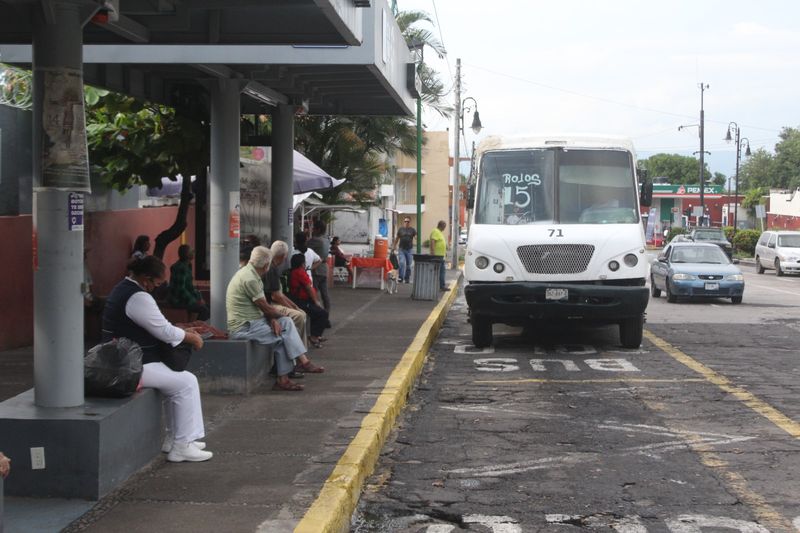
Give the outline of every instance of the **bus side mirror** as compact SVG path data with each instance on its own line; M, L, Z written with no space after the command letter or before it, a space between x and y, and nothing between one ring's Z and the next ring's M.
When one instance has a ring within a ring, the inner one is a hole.
M470 210L474 209L475 191L475 187L474 185L470 185L468 190L467 205L467 209L471 209Z
M653 186L652 182L648 179L646 169L639 169L638 171L640 182L640 205L644 207L650 207L652 203L653 190Z

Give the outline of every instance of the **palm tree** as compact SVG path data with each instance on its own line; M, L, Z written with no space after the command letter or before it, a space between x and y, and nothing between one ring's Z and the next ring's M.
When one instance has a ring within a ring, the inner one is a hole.
M443 45L430 30L420 27L420 23L428 23L432 25L433 21L428 14L422 11L402 11L396 16L396 20L403 36L408 45L419 49L420 59L417 70L422 85L421 92L423 104L444 116L451 116L452 108L444 103L444 98L448 92L439 78L438 73L424 62L424 51L426 47L431 48L441 59L447 54Z

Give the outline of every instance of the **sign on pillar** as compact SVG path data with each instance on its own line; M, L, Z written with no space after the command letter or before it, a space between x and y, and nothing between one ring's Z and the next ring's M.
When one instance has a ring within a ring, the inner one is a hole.
M233 191L229 193L229 237L233 239L240 239L240 195L239 191Z

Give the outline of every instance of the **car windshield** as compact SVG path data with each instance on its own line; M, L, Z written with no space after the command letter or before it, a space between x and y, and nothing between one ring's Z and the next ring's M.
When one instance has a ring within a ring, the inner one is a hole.
M705 230L701 231L696 231L693 238L697 241L715 241L726 240L723 231L719 230Z
M791 235L782 235L778 237L778 246L783 247L800 248L800 234L793 234Z
M673 263L692 263L715 264L729 264L727 256L723 253L721 249L703 246L699 247L684 246L675 248L671 255L670 261Z

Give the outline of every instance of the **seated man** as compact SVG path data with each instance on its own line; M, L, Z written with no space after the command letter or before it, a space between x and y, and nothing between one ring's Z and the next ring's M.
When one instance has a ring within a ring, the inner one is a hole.
M291 381L288 375L295 369L308 373L323 373L325 368L314 365L306 355L306 349L291 319L283 315L267 302L261 277L270 270L272 254L269 248L257 246L252 251L249 263L238 271L229 283L226 293L226 307L228 320L229 338L236 340L253 340L261 344L273 344L274 356L278 377L273 390L302 391L303 386Z
M288 255L288 244L283 241L275 241L271 246L272 258L271 265L267 273L264 277L265 292L268 303L278 312L283 316L289 317L293 322L303 342L307 347L306 330L307 315L302 309L283 292L280 279L281 274Z

